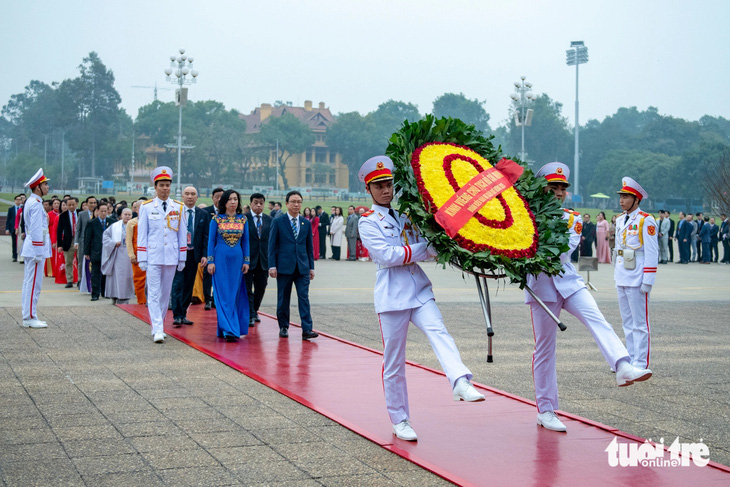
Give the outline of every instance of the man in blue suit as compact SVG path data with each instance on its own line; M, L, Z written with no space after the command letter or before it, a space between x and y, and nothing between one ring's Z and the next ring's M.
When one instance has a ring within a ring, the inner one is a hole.
M286 196L287 213L272 220L268 250L269 276L277 279L277 317L280 329L279 336L288 339L289 313L292 285L296 286L303 341L319 336L313 329L308 292L310 282L314 277L314 261L311 223L299 214L304 197L297 191L290 191Z
M12 261L17 262L18 255L16 227L15 225L16 217L22 206L23 195L17 195L14 199L14 205L8 209L5 228L5 232L7 235L11 235L12 249Z

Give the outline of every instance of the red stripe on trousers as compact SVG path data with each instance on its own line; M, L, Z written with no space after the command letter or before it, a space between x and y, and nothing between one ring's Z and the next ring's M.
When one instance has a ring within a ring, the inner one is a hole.
M32 289L30 298L29 307L29 314L31 318L31 319L35 319L32 312L32 303L34 294L34 290L36 283L37 274L38 274L37 270L38 263L36 263L35 266L33 281Z

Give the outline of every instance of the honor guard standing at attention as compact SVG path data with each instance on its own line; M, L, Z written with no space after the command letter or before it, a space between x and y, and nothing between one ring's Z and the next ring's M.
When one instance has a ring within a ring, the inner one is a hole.
M615 270L614 274L626 343L633 365L642 368L648 368L650 357L650 336L649 297L656 278L658 259L658 250L657 225L653 216L640 210L638 203L649 194L632 178L624 177L622 181L622 189L617 192L620 196L620 205L624 212L617 218L616 225Z
M182 212L182 203L169 198L173 173L169 167L160 166L153 170L151 177L156 191L156 197L140 205L138 225L137 259L140 269L146 272L148 299L148 309L154 342L161 344L166 336L163 329L164 318L168 309L172 284L176 272L184 269L187 256L187 224L185 216Z
M24 261L25 270L21 296L23 319L23 326L33 328L47 328L47 323L38 319L37 312L37 304L42 285L44 264L51 255L51 243L49 233L49 223L47 214L43 206L43 196L47 195L49 191L48 181L41 167L25 185L31 189L31 194L25 203L22 214L26 235L20 254Z
M582 219L579 213L564 209L563 219L567 220L570 237L570 250L560 255L564 273L557 276L542 274L528 276L527 284L557 317L563 309L578 318L588 329L609 365L616 372L616 379L620 388L650 378L652 374L651 370L640 369L631 365L629 354L611 325L607 322L571 261L570 256L581 242ZM530 305L535 343L533 355L533 378L535 386L536 403L538 410L537 423L549 430L564 432L566 428L554 412L559 409L556 364L556 352L557 328L554 322L530 294L525 292L526 303ZM537 170L536 177L545 177L548 182L547 191L552 191L561 202L565 199L570 171L564 163L552 162Z
M469 369L463 364L454 341L446 329L441 313L436 304L430 280L416 262L432 260L436 254L407 216L390 208L393 197L393 163L387 156L376 156L365 162L359 172L359 179L366 184L367 192L372 196L373 204L370 211L364 213L358 222L359 234L373 261L377 264L376 281L374 290L375 310L379 318L384 347L383 381L386 404L395 436L401 440L416 441L418 437L410 424L410 418L406 379L406 344L408 328L410 321L426 335L450 383L454 400L481 401L485 398L470 383L472 375Z

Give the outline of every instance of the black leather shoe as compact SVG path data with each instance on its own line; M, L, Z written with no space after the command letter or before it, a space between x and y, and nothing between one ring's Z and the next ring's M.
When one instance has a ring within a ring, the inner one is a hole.
M254 320L256 323L260 323L261 321L261 320L258 314L256 314L254 318Z
M99 299L99 297L93 297L92 296L91 301L98 301Z
M288 338L288 332L287 328L280 328L279 337L284 338Z
M172 323L175 328L179 328L182 324L179 318L174 318L173 323Z
M189 320L186 318L182 318L180 321L181 324L186 325L193 325L194 323L193 321Z
M317 332L311 331L306 331L302 333L302 340L307 340L318 337L319 336Z
M249 326L251 327L255 326L256 323L255 320L256 319L250 318L249 322Z
M239 339L233 335L227 335L225 338L226 342L233 343L231 342L235 342Z
M207 301L205 305L205 310L211 310L212 306L212 302L211 301Z
M73 286L73 284L71 283L67 283L65 286L65 288L72 288Z

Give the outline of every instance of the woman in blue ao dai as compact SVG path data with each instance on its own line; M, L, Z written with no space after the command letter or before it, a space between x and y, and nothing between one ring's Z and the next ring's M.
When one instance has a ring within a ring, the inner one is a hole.
M248 334L249 320L249 302L244 275L248 272L250 259L249 250L249 226L240 204L240 196L235 190L226 190L218 201L218 214L212 218L210 225L208 248L208 273L212 275L217 317L217 336L232 342Z

